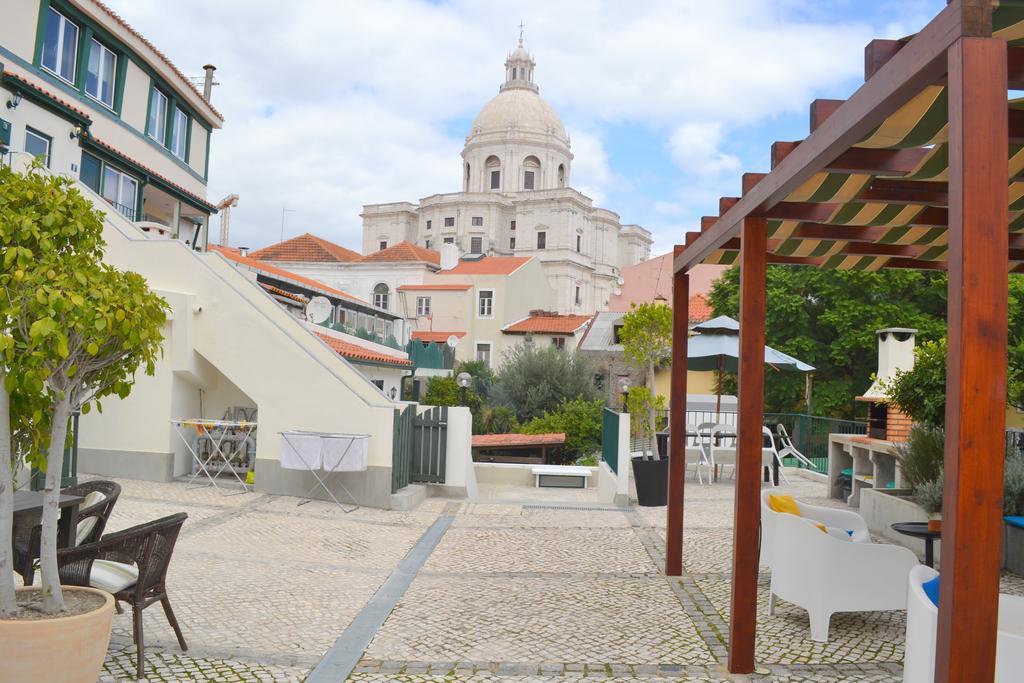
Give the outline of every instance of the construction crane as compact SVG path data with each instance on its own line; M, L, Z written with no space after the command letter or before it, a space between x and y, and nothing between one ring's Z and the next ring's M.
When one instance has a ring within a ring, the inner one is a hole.
M230 209L238 205L239 197L237 194L230 194L219 202L216 207L220 215L220 236L219 243L221 247L229 247Z

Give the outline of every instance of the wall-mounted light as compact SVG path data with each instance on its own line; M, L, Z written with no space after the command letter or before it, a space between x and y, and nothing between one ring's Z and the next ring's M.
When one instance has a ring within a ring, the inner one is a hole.
M15 91L14 94L13 99L8 101L6 104L7 108L13 110L17 108L20 104L22 100L22 95L19 91Z
M73 140L79 138L83 136L85 131L81 126L75 126L69 135L69 138Z
M397 395L397 391L396 387L392 386L389 391L390 398L393 400L395 399Z

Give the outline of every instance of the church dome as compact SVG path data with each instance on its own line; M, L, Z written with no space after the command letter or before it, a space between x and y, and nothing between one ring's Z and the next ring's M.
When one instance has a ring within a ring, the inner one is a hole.
M565 127L556 111L533 89L523 88L506 88L484 105L472 124L472 132L506 131L510 128L531 132L552 133L563 139L567 137Z

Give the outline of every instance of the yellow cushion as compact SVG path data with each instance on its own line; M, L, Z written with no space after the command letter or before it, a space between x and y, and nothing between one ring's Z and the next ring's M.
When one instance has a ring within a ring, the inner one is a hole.
M769 505L772 510L776 512L793 514L799 516L801 514L797 504L791 495L781 495L769 494Z
M817 523L814 525L824 533L828 534L828 530L825 525L820 523Z

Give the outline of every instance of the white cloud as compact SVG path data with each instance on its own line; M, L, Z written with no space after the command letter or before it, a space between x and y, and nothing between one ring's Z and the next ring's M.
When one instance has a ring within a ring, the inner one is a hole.
M214 200L236 191L242 200L233 214L233 235L255 248L278 238L282 206L298 210L288 217L289 234L310 230L351 247L360 247L360 208L365 203L406 200L459 189L461 144L469 119L498 90L505 53L513 46L519 19L527 21L526 42L538 60L536 76L542 93L562 114L573 133L574 185L598 200L629 187L631 181L616 174L603 143L611 125L622 136L634 125L664 136L687 184L698 167L724 177L738 170L737 158L721 150L721 140L739 127L787 112L804 110L812 97L860 73L862 48L874 32L865 22L838 23L801 9L793 0L665 3L610 0L526 0L513 4L465 0L437 3L414 0L311 0L282 4L275 0L105 0L190 75L199 75L206 61L219 66L213 102L226 116L225 128L213 135L209 195ZM686 196L660 197L668 203L688 203Z

